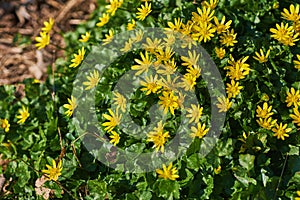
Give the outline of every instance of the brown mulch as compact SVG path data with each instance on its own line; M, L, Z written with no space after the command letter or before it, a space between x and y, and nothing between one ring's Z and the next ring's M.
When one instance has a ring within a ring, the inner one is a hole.
M0 0L0 81L0 85L20 83L26 78L35 78L41 80L45 80L46 74L47 66L51 65L58 57L63 57L64 53L63 50L59 50L55 47L50 45L44 49L40 50L35 47L35 37L38 36L44 21L48 21L50 17L54 18L55 22L51 36L51 43L56 44L63 48L65 45L63 39L62 33L74 30L78 24L87 20L96 7L96 0ZM25 40L32 41L30 44Z

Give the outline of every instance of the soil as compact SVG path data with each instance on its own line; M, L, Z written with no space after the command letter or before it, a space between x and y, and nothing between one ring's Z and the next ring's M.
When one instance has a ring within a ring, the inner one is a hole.
M46 78L47 74L46 75L47 66L52 65L56 58L65 56L63 50L59 50L55 47L50 45L43 49L39 50L35 47L35 37L38 36L43 26L44 21L48 21L51 16L55 21L51 35L51 43L56 44L63 48L65 46L62 34L63 33L74 30L77 25L87 20L96 7L96 0L0 0L0 81L0 85L21 83L26 78L33 78L43 80Z

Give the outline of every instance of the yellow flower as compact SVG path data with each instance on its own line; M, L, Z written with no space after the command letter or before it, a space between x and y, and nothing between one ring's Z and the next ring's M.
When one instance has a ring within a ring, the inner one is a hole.
M159 92L158 91L163 87L159 84L159 82L157 78L157 74L153 77L152 75L145 77L145 81L141 81L140 84L144 87L140 89L140 90L144 92L145 91L146 91L146 95L148 95L152 93L154 94Z
M74 111L77 106L77 102L76 98L71 95L71 99L67 98L69 99L67 99L69 104L64 104L63 107L68 109L69 110L65 111L65 114L70 117L70 115L71 117Z
M260 54L257 52L254 53L257 55L252 57L257 60L261 63L264 63L268 61L268 57L270 53L270 48L267 52L265 56L264 53L262 49L260 49Z
M62 161L60 160L56 166L56 164L55 160L52 160L52 166L51 166L47 164L46 163L46 167L49 169L43 170L41 171L47 176L49 180L52 180L57 181L58 178L61 174L62 168L63 170L62 165Z
M102 123L102 126L105 126L104 130L108 132L111 132L118 124L119 126L122 116L122 114L118 115L118 109L116 110L116 114L110 109L108 109L108 111L110 115L107 114L103 114L103 117L107 120L109 121L107 122Z
M136 25L136 21L133 19L132 18L131 23L128 23L127 26L127 30L133 30L134 29Z
M296 37L300 36L299 35L299 33L297 33L293 35L287 35L289 36L285 39L287 40L282 41L283 44L287 46L294 46L296 41L297 41L300 39Z
M272 108L272 106L268 106L268 103L266 102L264 102L263 107L262 109L258 104L256 111L257 114L256 117L261 118L268 118L274 114L275 113L271 112Z
M273 120L272 117L268 117L270 118L260 118L257 120L256 120L257 122L261 127L266 129L269 130L273 127L277 120Z
M144 44L143 43L143 47L146 51L150 51L149 52L154 54L157 49L161 49L162 48L161 39L156 38L155 37L153 41L152 39L148 37L147 36L146 41L148 43Z
M293 23L293 28L295 32L299 34L300 32L300 20L298 21Z
M298 54L296 55L298 60L294 60L293 62L295 66L296 69L300 70L300 55Z
M156 148L156 152L160 151L159 150L163 153L164 153L164 146L167 141L167 137L168 139L170 136L168 131L164 132L163 127L164 129L164 127L161 120L159 123L158 121L157 127L155 127L153 131L149 132L147 135L148 139L146 140L149 142L153 142L154 144L154 146L152 147Z
M83 85L88 86L85 89L85 90L89 90L97 86L99 81L100 81L100 78L98 70L94 70L93 73L90 73L90 76L85 77L89 80L85 82L83 82Z
M10 127L9 121L6 119L0 119L0 122L1 126L0 126L3 130L4 129L5 132L8 132Z
M294 200L300 200L300 191L296 191L296 194L299 196L294 198L296 199Z
M293 21L295 22L300 20L299 8L299 4L296 5L296 8L292 3L290 6L290 12L285 8L284 8L282 13L281 11L282 18L288 20Z
M197 77L190 73L187 73L183 75L185 76L181 78L181 81L180 86L186 91L194 90L193 89L196 84L196 81Z
M148 72L148 70L150 67L152 63L152 60L151 56L149 56L148 52L145 52L145 57L144 55L141 51L140 53L140 57L141 55L142 60L137 59L133 59L138 63L138 65L134 65L130 68L133 70L138 70L135 74L135 75L139 75L145 72Z
M109 44L111 41L112 43L112 41L114 37L114 31L113 30L109 30L109 33L107 34L105 34L105 39L103 39L103 45Z
M243 133L243 140L245 143L247 139L250 134L251 133L248 133L248 137L244 131Z
M172 79L171 76L167 76L167 79L163 78L163 77L160 79L160 83L163 87L164 90L168 92L178 92L178 88L181 87L182 82L178 82L178 78L179 80L180 76L174 76L176 77Z
M265 93L264 92L261 96L261 100L264 101L269 101L270 99L270 97Z
M125 112L126 110L126 98L118 92L113 91L115 92L113 92L114 97L113 100L115 101L114 104L117 105L117 108L120 108L122 112Z
M216 26L216 30L217 34L220 34L227 31L229 29L232 22L232 20L229 20L229 21L225 23L225 19L226 19L224 15L219 23L219 21L217 17L215 15L214 20Z
M300 106L300 92L299 90L295 91L295 90L292 86L291 90L286 92L287 96L285 102L287 103L287 107L289 107L293 105L295 107L296 107Z
M197 54L195 50L193 52L189 51L188 52L188 57L182 56L181 57L182 62L183 60L182 66L188 66L186 67L190 68L194 66L198 65L198 61L200 56L200 54Z
M137 32L136 30L136 33L134 37L132 37L132 41L135 42L140 42L143 38L144 32L142 30L138 30Z
M285 41L288 36L288 35L292 34L293 30L293 28L291 25L290 28L288 23L284 24L282 21L281 24L276 24L276 28L278 29L272 28L270 28L270 32L274 33L274 34L270 36L279 41Z
M86 32L86 33L81 35L81 39L78 40L81 42L87 42L89 40L90 36L90 32Z
M41 80L36 79L34 79L32 83L36 84L41 82L39 81Z
M193 126L191 129L192 133L191 132L191 137L198 137L200 139L204 137L207 133L209 130L210 129L205 127L207 126L205 124L201 125L201 123L197 123L197 128Z
M20 111L18 111L20 115L17 115L16 118L21 119L16 123L21 124L25 123L26 119L30 116L30 114L28 110L28 106L27 108L24 106L21 107L23 108L18 110Z
M198 6L197 11L199 13L192 12L193 18L192 16L192 21L196 23L208 23L213 19L215 11L208 7L207 9L207 7L203 7L203 9L200 9Z
M125 42L125 44L124 48L120 49L120 51L125 53L131 50L133 42L131 38L129 39L127 39L129 40Z
M198 45L197 44L197 40L196 42L190 35L185 35L187 36L182 36L181 39L181 48L184 48L182 49L186 48L191 49L193 45L194 46Z
M111 138L110 143L111 143L115 146L119 143L120 139L120 137L118 133L114 131L111 131L112 135L108 136Z
M158 72L159 74L169 76L175 73L177 69L177 68L176 64L177 65L174 58L171 59L167 61L162 65L158 66L161 67L157 70L157 74Z
M201 74L201 67L200 69L199 65L194 65L194 66L187 69L187 72L196 78L198 78Z
M230 84L228 83L225 85L227 86L226 89L227 95L228 93L228 98L232 98L231 97L235 98L240 92L240 91L243 87L244 86L239 86L239 82L236 82L233 80L232 79Z
M150 14L152 10L151 9L151 3L148 4L148 2L145 2L145 5L141 5L141 8L137 8L138 11L140 11L136 13L137 15L137 19L141 20L142 21Z
M202 22L204 23L200 23L199 26L195 25L193 27L194 32L192 34L192 38L197 41L200 42L204 41L204 43L211 40L211 38L215 35L213 34L216 30L211 23Z
M217 56L219 59L223 59L226 53L225 49L216 47L215 50L215 52Z
M169 47L170 47L176 42L176 38L173 33L166 33L166 35L167 37L162 39L165 41L164 46Z
M274 2L272 8L274 9L278 9L279 7L279 2L277 1L278 2Z
M99 17L99 21L101 21L97 23L96 26L101 27L108 23L110 18L110 16L108 14L104 13L102 17Z
M215 174L219 174L221 171L221 166L219 164L218 168L215 168L214 171Z
M300 114L298 108L293 108L293 113L295 114L290 114L289 116L293 119L293 123L298 124L296 125L300 127Z
M187 112L190 113L185 116L188 118L192 118L189 121L189 123L196 122L194 123L198 123L203 112L203 107L200 107L199 103L197 107L194 103L193 105L192 103L191 108L187 108Z
M44 32L49 33L52 29L54 22L53 18L49 18L49 22L45 21L44 24L44 26L41 30Z
M231 29L231 31L227 30L225 34L224 32L220 37L220 42L221 44L227 46L225 47L234 46L234 44L238 42L236 39L237 33L234 33L234 29Z
M278 29L272 28L270 30L271 33L272 31L273 35L271 35L271 37L277 40L281 43L288 46L292 46L296 44L294 42L298 41L300 39L297 39L298 35L298 33L294 35L294 31L293 26L289 26L289 24L288 23L284 24L282 21L281 25L277 24L276 23L276 28Z
M82 60L83 61L85 53L86 52L84 47L82 47L82 48L78 50L78 54L74 54L73 53L74 57L71 61L72 63L73 64L69 65L69 67L74 68L81 64Z
M189 36L192 30L192 28L194 24L194 22L190 20L188 20L186 24L182 23L180 32L185 36L187 36L189 39Z
M167 47L163 49L163 48L158 49L156 53L155 54L156 58L158 63L161 63L163 61L169 61L174 53L171 47Z
M174 22L175 23L169 22L167 22L167 23L169 27L170 28L165 28L166 31L180 31L181 26L182 24L182 20L181 18L177 18L177 20L175 17Z
M182 94L180 91L178 97L177 102L180 108L184 109L184 105L183 105L186 95L187 94Z
M178 171L175 166L174 168L171 162L167 168L165 164L163 164L163 168L162 170L160 169L156 169L156 173L157 173L159 178L163 178L167 180L169 179L170 180L175 180L180 177L179 176L177 173Z
M201 5L204 5L202 6L207 7L213 9L217 6L218 2L218 0L210 0L209 2L207 1L202 2Z
M232 66L227 66L223 69L225 69L229 71L225 74L231 79L238 80L245 78L245 76L249 74L250 72L249 64L245 63L249 57L250 56L247 56L238 60L239 61L235 61L231 54L230 56L230 60L227 62Z
M216 104L219 109L219 112L227 112L230 108L232 106L232 102L229 101L229 98L227 98L224 96L220 97L217 98L217 99L219 103Z
M116 11L117 11L118 8L122 5L123 1L124 0L111 0L110 3L111 4L107 6L107 11L105 12L111 13L112 16L114 16Z
M284 136L285 137L290 137L288 136L290 135L286 134L292 130L292 128L287 128L287 124L284 124L284 126L281 122L279 126L276 122L276 128L272 128L272 130L274 133L273 137L274 136L278 138L277 139L285 140Z
M41 49L47 46L48 44L49 46L50 40L50 35L46 32L40 32L40 37L37 37L36 36L35 41L39 43L35 44L36 47L38 47L38 49Z
M174 115L174 110L178 108L179 107L178 102L178 97L171 91L163 91L162 95L164 96L159 96L160 101L159 102L160 106L161 104L160 108L163 109L165 115L166 113L167 115L168 110L170 110L171 114Z

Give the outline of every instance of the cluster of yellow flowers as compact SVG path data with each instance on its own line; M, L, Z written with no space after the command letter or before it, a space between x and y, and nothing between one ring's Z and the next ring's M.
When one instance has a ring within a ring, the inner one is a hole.
M97 27L101 27L108 23L110 19L110 15L113 16L115 15L115 13L120 6L122 5L123 1L124 0L111 0L109 5L107 7L106 13L102 13L104 14L100 17L99 16L99 21L96 25Z
M39 49L45 48L48 44L49 46L50 40L50 33L52 29L54 22L53 18L50 18L49 21L45 21L44 23L44 27L40 30L43 30L40 32L40 36L35 38L36 42L38 43L34 45Z
M294 24L291 25L288 23L281 22L281 24L276 24L276 29L271 27L270 31L274 34L270 36L277 40L281 43L288 46L294 46L296 41L300 40L299 39L298 37L300 32L300 22L299 5L297 4L296 6L292 4L290 6L290 11L285 8L284 9L282 13L281 11L282 18L286 20L290 21Z
M290 93L288 90L287 94L286 101L288 107L294 106L293 107L293 114L290 114L290 116L293 120L293 124L294 122L299 128L300 126L300 114L298 109L300 105L300 91L298 90L296 91L293 87L290 89Z
M281 14L282 18L288 21L287 23L281 22L281 24L276 24L276 29L271 27L270 31L274 34L270 36L277 40L281 43L288 46L294 46L297 41L299 40L300 28L300 17L299 8L300 8L299 4L293 5L295 4L291 4L289 8L291 10L284 8L282 13L281 11ZM298 54L296 55L297 59L298 60L294 60L293 62L296 69L300 70L300 55ZM266 58L268 56L268 52L267 54Z
M291 129L293 128L287 128L288 124L283 124L282 121L279 125L277 122L277 119L272 119L272 114L273 116L274 112L272 112L272 108L271 104L270 107L267 102L264 102L262 109L258 104L256 111L257 122L261 127L274 132L273 136L277 137L277 139L285 140L285 137L289 137L288 133L293 130ZM298 90L296 91L293 87L285 94L287 94L285 102L287 103L287 107L289 107L293 106L293 114L290 114L290 116L293 120L293 124L294 123L298 126L300 126L300 114L298 108L300 105L300 91Z
M135 63L131 69L136 71L136 75L146 74L145 78L140 81L141 89L146 95L156 94L159 99L158 103L165 114L169 113L174 116L176 109L183 108L183 103L185 96L181 94L178 90L178 87L186 91L193 91L198 79L201 74L201 67L198 63L200 54L190 49L198 43L207 43L216 37L219 44L215 49L215 54L220 61L225 57L226 51L231 50L238 41L236 40L237 34L231 26L232 20L226 21L226 16L217 17L214 10L219 0L210 0L210 2L204 1L201 8L197 7L197 12L193 12L191 19L184 23L181 18L174 19L174 22L168 22L165 31L166 37L162 39L147 37L142 45L146 51L140 52L140 58L134 58ZM228 65L223 68L226 70L226 75L230 80L226 85L226 92L228 97L223 96L218 99L217 107L219 108L219 112L226 112L232 107L232 99L238 97L243 87L239 84L251 71L249 64L246 63L249 56L242 57L236 60L231 54L229 56ZM298 39L300 31L300 24L299 5L290 5L290 12L286 8L282 13L283 19L294 22L290 27L288 23L276 24L276 29L271 27L272 37L284 45L293 46ZM117 106L116 112L108 108L108 113L102 115L105 120L102 124L105 131L110 134L110 143L117 145L120 141L121 137L117 127L120 123L123 115L121 114L126 112L127 102L126 98L118 92L114 92L113 104ZM258 105L256 111L257 122L261 127L274 132L273 136L279 139L284 140L292 129L287 127L287 124L277 123L277 119L273 119L272 106L265 101L262 106ZM203 110L202 106L192 104L187 110L186 118L189 118L189 124L194 123L197 125L191 127L191 137L203 138L209 131L206 124L200 122ZM158 151L164 152L164 147L170 137L169 132L164 130L165 124L160 120L156 127L147 134L147 141L154 143L153 147ZM300 104L300 92L291 87L291 92L287 92L286 102L288 107L294 105L293 112L290 116L299 127L300 125L300 114L298 108ZM111 0L106 10L99 19L96 27L102 27L106 25L110 19L123 4L123 0ZM137 9L136 18L131 18L127 25L127 30L134 30L136 26L136 20L144 21L151 12L151 3L146 1ZM167 168L164 164L162 169L156 170L160 177L166 179L174 180L179 177L176 169L171 162ZM123 52L127 52L131 50L134 43L142 41L144 34L143 30L139 30L126 42L121 50ZM87 81L83 83L85 90L90 90L96 87L100 79L99 72L95 70L87 76ZM176 32L181 34L179 39L182 41L181 48L186 49L187 55L180 57L181 63L175 61L175 53L172 48L177 38ZM74 68L80 65L84 58L86 51L84 47L81 48L71 61L73 63L69 66ZM266 63L270 54L270 50L258 49L260 50L252 57L260 63ZM72 95L67 104L63 106L68 110L64 113L68 116L72 115L77 106L76 100ZM115 34L114 30L110 29L103 40L103 45L109 44L113 39ZM181 77L172 78L180 67L184 67L185 74ZM90 32L86 32L85 35L81 35L80 42L87 42L91 36ZM294 60L295 68L300 69L300 55L297 55L298 60ZM38 39L43 42L37 47L42 48L48 44L45 39ZM53 167L48 169L56 169L56 173L51 174L60 174L60 168L53 164ZM5 124L2 119L2 128L6 128ZM55 180L57 176L49 175ZM155 75L149 71L155 70ZM26 119L24 115L21 119ZM44 172L50 174L50 171Z
M257 106L256 113L257 113L256 116L258 119L256 120L257 122L261 127L266 129L269 130L273 127L277 120L273 120L271 116L275 113L270 111L272 111L272 107L271 105L269 106L267 102L264 102L262 109L260 105Z

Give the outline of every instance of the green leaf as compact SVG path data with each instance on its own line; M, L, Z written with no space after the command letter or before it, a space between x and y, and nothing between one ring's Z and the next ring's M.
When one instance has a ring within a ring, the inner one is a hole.
M215 148L215 151L218 156L227 156L231 155L234 149L233 142L233 141L230 137L227 141L219 140Z
M186 168L185 171L186 175L185 178L181 176L179 177L184 180L179 181L179 183L182 187L183 186L189 183L194 177L193 173L191 173L189 169Z
M204 159L206 158L200 158L199 154L198 153L194 153L196 154L193 154L187 158L187 168L192 169L197 171L206 160Z
M210 195L212 194L214 186L214 178L210 175L206 175L208 176L204 176L203 179L203 180L206 185L206 187L204 187L204 195L203 193L202 198L209 199L210 199Z
M17 184L22 188L23 187L27 184L31 176L30 177L30 173L28 167L29 163L25 163L25 161L22 161L18 163L18 166L15 172L15 174L18 178Z
M95 199L104 199L107 193L107 183L101 180L90 180L87 182L88 190L90 195L89 196L94 198Z
M288 155L295 155L299 156L299 147L291 145L289 145L290 151L289 149Z
M270 178L266 175L267 171L265 169L261 169L261 176L264 187L266 187L267 183L269 179Z
M248 177L247 171L243 168L239 167L233 169L234 175L239 182L245 187L248 187L250 183L254 184L255 185L257 184L256 180L253 178Z
M175 199L179 199L180 195L179 191L180 187L178 181L164 180L161 179L157 181L159 182L154 185L158 187L154 188L157 190L158 188L158 196L163 198L166 199L171 200L175 198Z
M250 171L254 166L254 164L255 156L248 154L240 154L239 157L239 161L240 165L248 171Z
M141 194L140 192L139 199L140 200L151 200L152 198L152 193L148 190L143 191Z

